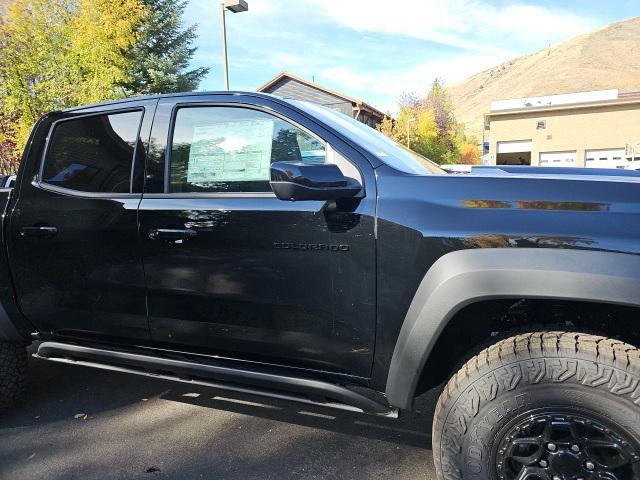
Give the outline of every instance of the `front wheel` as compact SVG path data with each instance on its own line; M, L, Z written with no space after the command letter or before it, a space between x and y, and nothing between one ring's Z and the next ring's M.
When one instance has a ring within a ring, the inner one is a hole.
M538 332L513 337L497 343L470 360L448 383L438 402L433 427L434 461L439 478L449 480L640 480L640 350L626 343L602 337L577 333L555 332Z

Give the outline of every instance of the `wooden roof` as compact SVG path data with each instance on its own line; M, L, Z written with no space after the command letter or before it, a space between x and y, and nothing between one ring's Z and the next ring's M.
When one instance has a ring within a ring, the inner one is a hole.
M387 115L372 106L361 100L344 94L310 81L298 76L285 71L284 71L279 74L257 89L258 92L263 92L268 93L269 89L280 81L287 78L332 95L343 99L353 104L355 108L362 110L367 111L376 116L383 118Z

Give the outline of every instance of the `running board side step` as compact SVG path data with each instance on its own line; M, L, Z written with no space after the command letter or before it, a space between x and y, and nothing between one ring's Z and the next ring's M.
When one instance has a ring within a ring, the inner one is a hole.
M279 375L154 356L54 342L42 342L33 357L45 360L152 377L219 389L268 397L331 408L397 418L399 411L339 385L317 380Z

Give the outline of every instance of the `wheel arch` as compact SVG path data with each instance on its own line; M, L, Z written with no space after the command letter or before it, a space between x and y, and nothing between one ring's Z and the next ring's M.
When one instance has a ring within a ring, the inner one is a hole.
M415 294L404 321L394 349L386 385L386 395L391 405L406 409L411 408L419 379L426 362L440 335L451 319L465 307L477 302L498 299L541 299L583 301L638 307L640 303L640 256L631 254L585 250L532 248L513 249L489 248L455 251L441 257L426 273Z

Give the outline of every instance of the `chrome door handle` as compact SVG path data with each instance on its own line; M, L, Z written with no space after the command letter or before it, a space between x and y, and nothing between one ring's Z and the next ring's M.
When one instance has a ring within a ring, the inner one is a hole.
M57 227L53 226L31 226L29 227L22 227L20 232L21 236L47 237L52 237L58 233Z
M154 240L158 239L175 241L176 240L182 240L192 238L197 236L197 231L192 229L151 229L148 233L149 238Z

